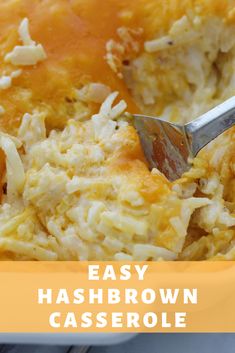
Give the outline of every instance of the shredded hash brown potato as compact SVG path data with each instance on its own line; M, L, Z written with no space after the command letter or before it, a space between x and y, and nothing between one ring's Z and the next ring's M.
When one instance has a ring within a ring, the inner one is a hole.
M106 0L55 0L33 1L3 0L0 4L0 176L1 183L0 228L0 260L235 260L235 132L234 127L216 139L199 153L191 169L172 184L156 169L149 171L138 137L128 113L140 112L157 116L175 122L186 123L235 94L235 1L223 0L132 0Z

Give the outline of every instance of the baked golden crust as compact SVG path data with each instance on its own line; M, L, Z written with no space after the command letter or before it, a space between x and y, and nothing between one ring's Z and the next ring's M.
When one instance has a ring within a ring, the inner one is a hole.
M47 123L55 128L58 124L61 128L65 122L64 115L71 116L71 108L66 98L73 99L72 90L74 86L78 87L87 82L101 82L120 92L120 97L126 100L128 104L128 111L134 112L138 110L124 82L117 77L107 64L105 57L106 52L105 45L110 38L118 41L117 29L123 26L135 29L143 27L143 35L137 39L141 46L145 40L155 37L168 30L171 24L192 8L201 7L201 12L209 16L214 14L228 19L228 12L232 18L233 3L225 0L189 1L174 0L168 1L139 0L131 1L123 0L119 1L113 0L102 1L90 0L76 0L72 1L60 0L33 1L28 0L20 1L1 1L0 26L1 30L0 51L0 71L12 69L4 61L4 57L15 45L20 44L17 31L20 21L25 17L29 18L32 37L44 46L48 56L46 60L33 67L27 67L25 74L15 79L13 86L6 91L1 91L1 104L7 107L5 115L1 120L1 126L11 131L14 126L18 126L22 116L25 112L37 108L47 109L48 114ZM97 106L92 107L93 111L97 111Z

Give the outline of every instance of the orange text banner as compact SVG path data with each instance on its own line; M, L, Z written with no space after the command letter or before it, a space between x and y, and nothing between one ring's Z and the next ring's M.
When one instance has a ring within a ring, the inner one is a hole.
M235 332L235 262L63 262L1 262L0 267L0 332L54 332L148 332Z

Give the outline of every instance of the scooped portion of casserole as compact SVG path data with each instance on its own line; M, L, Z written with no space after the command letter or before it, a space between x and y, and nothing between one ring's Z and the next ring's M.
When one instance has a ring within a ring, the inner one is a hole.
M192 169L172 184L157 169L149 170L138 137L128 113L140 112L177 122L187 122L235 94L235 2L222 0L193 1L169 0L106 0L55 0L33 1L3 0L0 5L0 167L1 193L0 216L0 260L235 260L235 130L231 129L202 150L195 160Z

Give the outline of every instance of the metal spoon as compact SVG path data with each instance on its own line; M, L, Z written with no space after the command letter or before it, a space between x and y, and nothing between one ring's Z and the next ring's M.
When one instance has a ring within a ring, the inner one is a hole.
M232 97L216 107L201 116L195 120L185 125L174 124L157 118L141 115L134 115L134 124L140 137L143 149L150 168L156 168L166 176L170 181L174 181L190 168L192 160L204 146L235 124L235 97Z

